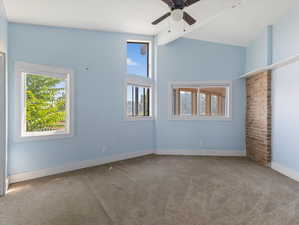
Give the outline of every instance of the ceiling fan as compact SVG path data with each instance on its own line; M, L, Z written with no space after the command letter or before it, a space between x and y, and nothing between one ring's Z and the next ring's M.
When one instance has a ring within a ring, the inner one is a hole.
M156 20L151 23L154 25L156 25L161 22L165 19L171 16L173 20L178 22L182 20L183 20L190 25L192 25L197 22L196 21L196 20L186 12L184 10L185 7L188 7L194 4L195 3L201 1L199 0L160 0L162 1L168 5L171 11L165 14Z

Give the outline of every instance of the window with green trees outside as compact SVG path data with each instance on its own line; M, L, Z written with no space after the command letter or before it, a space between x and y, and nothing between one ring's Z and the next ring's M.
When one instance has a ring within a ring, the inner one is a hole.
M41 65L24 62L16 62L15 66L15 70L17 77L17 87L19 107L18 108L18 138L37 139L41 139L72 136L73 134L73 87L74 71L71 69L60 68L46 65Z
M25 100L26 132L36 132L59 131L65 131L66 125L66 81L63 79L56 78L48 76L31 74L25 74L25 93L26 91Z

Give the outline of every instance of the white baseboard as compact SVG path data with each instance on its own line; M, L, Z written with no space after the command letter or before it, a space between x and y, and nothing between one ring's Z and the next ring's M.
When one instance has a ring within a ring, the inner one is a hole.
M299 172L282 165L281 164L276 162L272 162L271 164L271 168L276 171L290 178L299 182Z
M77 162L67 164L63 166L52 168L43 169L36 171L21 173L9 176L9 183L11 184L23 181L30 180L43 177L62 173L90 167L97 166L113 162L129 159L143 156L147 155L154 154L154 150L147 150L149 151L145 151L130 153L120 155L112 156L105 157L93 160L88 160Z
M62 173L90 167L97 166L113 162L139 157L152 154L163 155L174 155L197 156L235 156L242 157L246 156L246 151L226 150L155 150L147 150L149 151L144 151L124 154L115 156L110 156L97 159L93 160L88 160L66 164L67 165L51 168L43 169L35 171L21 173L9 176L8 179L8 184L12 184L15 183L34 179L43 177Z
M246 151L234 150L173 150L163 149L159 149L155 151L157 155L175 155L194 156L216 156L235 157L245 157L246 155Z

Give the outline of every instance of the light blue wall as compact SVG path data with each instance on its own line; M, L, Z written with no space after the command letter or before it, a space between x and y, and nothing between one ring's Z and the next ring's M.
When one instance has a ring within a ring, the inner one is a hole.
M157 82L158 86L158 118L156 122L156 143L157 149L166 150L235 150L244 151L245 100L245 93L244 80L239 79L240 74L244 73L245 67L245 48L188 39L180 39L168 45L158 47L158 73L158 78ZM172 121L168 120L168 94L169 82L174 81L212 81L215 80L228 80L233 81L233 121Z
M126 39L152 40L151 37L140 36L116 33L88 31L16 24L9 23L9 100L10 104L9 109L9 175L58 166L77 161L100 158L106 156L136 152L144 150L152 150L154 146L154 121L123 121L123 104L124 82L126 75ZM75 70L75 136L71 138L52 140L30 141L17 141L17 126L16 77L14 71L14 65L18 60L38 64L42 64L73 69ZM102 152L103 148L107 151Z
M246 72L249 72L266 66L272 64L272 26L268 26L259 34L257 38L249 43L247 48L246 49Z
M278 23L273 26L273 43L272 42L269 27L263 31L257 39L250 44L245 52L244 48L187 39L180 39L168 45L157 47L156 69L158 77L158 116L157 121L123 121L123 84L126 73L126 55L125 40L130 39L141 39L152 40L151 37L115 33L88 31L15 24L9 24L9 100L10 104L9 113L9 175L13 174L64 165L66 163L152 149L193 150L205 149L228 150L244 150L245 92L244 80L237 79L240 74L270 64L294 55L299 54L299 1ZM14 65L15 61L21 61L70 68L75 70L75 136L71 138L43 141L17 141L16 136L17 119L16 105L16 78L14 72ZM233 80L233 121L168 121L168 85L170 81L205 81L208 80ZM299 151L297 147L299 128L298 111L299 63L273 71L273 161L299 172ZM0 51L6 51L7 38L6 32L7 24L6 20L0 18ZM271 52L273 44L273 57Z
M188 39L180 39L166 46L158 46L155 60L158 79L158 121L123 121L123 87L126 74L126 49L125 40L132 39L154 40L149 37L115 33L56 28L9 23L9 101L16 104L10 104L9 111L10 116L9 125L9 175L59 166L72 162L147 150L157 149L216 150L244 150L245 89L243 80L237 78L245 71L245 48ZM16 61L22 61L39 64L43 64L74 69L75 73L75 136L71 138L52 140L28 141L17 140L16 79L14 67ZM175 80L189 81L214 80L233 80L233 121L168 121L168 83ZM103 148L107 151L102 152Z
M0 51L6 53L7 51L7 23L5 10L4 5L2 1L3 0L0 0Z
M299 5L299 1L295 1L295 5L291 7L291 8L287 14L280 19L278 23L273 26L273 61L276 62L287 58L291 56L298 55L299 53L299 31L298 27L299 23L299 17L298 13Z
M258 68L265 67L268 63L268 52L267 35L267 31L265 28L254 41L250 42L246 50L246 72L252 71Z
M299 62L289 65L273 71L273 81L272 85L273 95L273 117L272 124L273 128L272 141L272 149L273 161L281 165L299 172L299 150L298 146L299 128L299 119L298 115L299 109L299 105L298 101L299 97ZM299 13L298 15L299 7L299 3L297 0L295 4L291 9L278 23L273 26L273 58L274 62L288 58L295 55L299 55Z

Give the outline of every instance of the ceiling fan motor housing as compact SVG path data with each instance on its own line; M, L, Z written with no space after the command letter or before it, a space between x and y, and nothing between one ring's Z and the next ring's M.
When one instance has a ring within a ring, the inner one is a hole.
M185 8L185 4L184 0L173 0L173 4L174 3L171 8L172 12L173 11L177 9L184 9Z
M158 24L167 18L171 16L173 21L178 22L179 22L183 20L190 26L197 22L196 21L196 20L186 12L183 11L185 7L188 7L200 1L201 0L160 0L162 1L166 4L167 4L171 11L172 12L168 12L151 23L154 25L156 25Z

